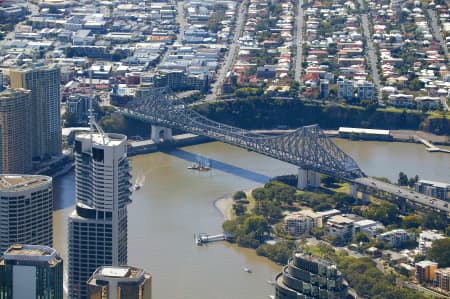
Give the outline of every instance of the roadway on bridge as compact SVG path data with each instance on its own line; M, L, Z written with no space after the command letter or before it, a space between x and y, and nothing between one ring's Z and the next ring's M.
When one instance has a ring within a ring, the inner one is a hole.
M368 187L386 192L397 196L411 202L416 203L420 205L425 206L442 211L448 212L449 214L450 210L448 206L448 202L429 196L395 185L378 180L368 177L364 177L362 178L358 178L354 180L357 183Z

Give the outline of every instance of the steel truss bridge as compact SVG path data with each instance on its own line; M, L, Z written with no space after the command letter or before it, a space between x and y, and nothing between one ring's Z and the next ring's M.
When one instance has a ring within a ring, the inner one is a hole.
M365 176L353 159L335 145L318 125L306 126L284 136L267 136L213 121L201 115L188 107L172 93L167 92L165 88L161 88L143 100L132 101L122 112L130 117L143 120L152 124L170 128L174 128L191 133L205 136L255 152L307 169L341 178L353 179Z
M306 170L310 170L345 180L355 185L359 191L368 194L378 195L382 194L395 201L402 201L442 211L450 212L446 202L390 184L385 183L366 176L354 160L329 139L324 132L318 125L304 126L291 133L279 136L268 136L210 120L191 109L181 100L165 88L155 88L151 94L143 99L132 101L125 108L121 108L120 112L128 117L144 121L156 126L181 130L187 132L208 137L280 160L297 166Z

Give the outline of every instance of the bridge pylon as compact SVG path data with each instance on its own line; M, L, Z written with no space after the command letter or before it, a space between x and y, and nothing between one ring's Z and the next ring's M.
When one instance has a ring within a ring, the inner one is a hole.
M317 188L320 187L320 183L321 181L320 177L320 173L312 170L307 169L299 168L298 173L298 182L297 187L302 190L303 190L309 187Z
M151 128L151 140L155 143L159 143L162 141L172 141L173 137L172 136L172 129L170 128L154 125L152 125Z

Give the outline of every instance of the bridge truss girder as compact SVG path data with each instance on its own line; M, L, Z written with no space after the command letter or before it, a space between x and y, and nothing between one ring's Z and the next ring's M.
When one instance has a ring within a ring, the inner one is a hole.
M121 110L126 116L148 122L152 124L177 129L199 135L205 136L252 151L307 169L349 180L365 176L355 161L328 138L323 130L317 125L304 126L291 133L279 136L270 136L259 134L246 130L210 120L193 110L165 88L157 88L152 94L144 99L132 101L126 108Z

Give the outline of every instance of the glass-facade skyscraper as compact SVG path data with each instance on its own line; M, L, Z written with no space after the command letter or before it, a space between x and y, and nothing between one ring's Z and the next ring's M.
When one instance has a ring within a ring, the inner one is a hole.
M15 244L8 249L0 260L0 298L5 299L23 299L27 298L52 299L63 299L63 261L53 248L40 245L27 245Z
M76 207L69 219L69 247L68 251L69 263L69 299L87 298L87 281L96 269L100 266L118 266L127 264L127 206L131 201L130 165L127 156L127 143L126 136L118 134L90 133L83 133L76 136L74 153L75 159L75 179Z
M139 268L128 266L121 266L119 267L101 267L97 269L88 281L88 299L152 299L152 278L150 274Z

